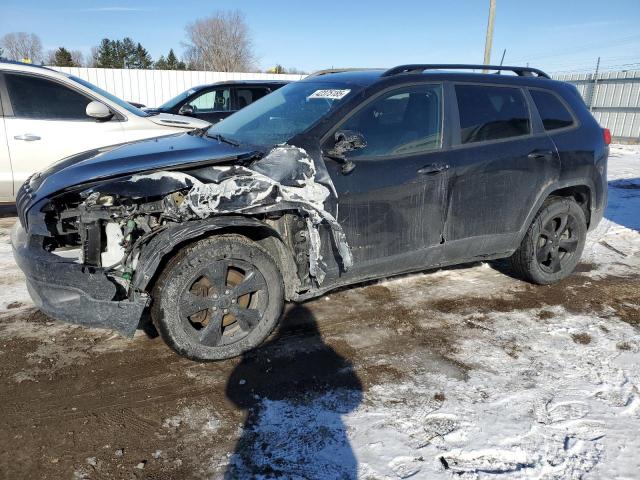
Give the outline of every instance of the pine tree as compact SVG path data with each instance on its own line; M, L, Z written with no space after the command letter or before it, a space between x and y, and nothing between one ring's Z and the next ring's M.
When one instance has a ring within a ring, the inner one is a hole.
M179 62L172 48L170 50L167 57L167 69L172 70L177 70L179 65Z
M167 62L163 55L161 55L154 65L154 68L158 70L166 70L168 69Z
M152 59L147 50L139 43L137 43L134 56L134 64L133 68L148 69L152 67L153 63Z
M136 45L132 39L126 36L122 41L118 41L119 45L118 63L122 66L117 68L136 68L137 61L136 54Z
M102 68L116 68L121 69L132 68L147 69L153 67L153 62L147 50L139 43L134 42L131 38L125 37L123 40L117 40L103 39L97 49L97 55L96 66Z
M63 47L59 47L55 52L54 57L54 65L60 67L70 67L77 66L73 60L72 56L70 51Z
M103 38L97 50L96 67L103 68L117 68L115 65L115 46L116 48L115 42L107 38Z

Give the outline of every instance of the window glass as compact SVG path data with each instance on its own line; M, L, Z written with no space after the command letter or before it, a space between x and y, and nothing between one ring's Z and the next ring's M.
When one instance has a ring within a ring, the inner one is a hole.
M525 99L520 89L516 88L473 85L455 85L460 121L462 143L472 143L520 136L530 134L530 123L528 110Z
M544 129L548 131L571 126L573 123L573 117L563 104L555 95L550 93L532 89L530 92L543 123Z
M98 94L116 104L120 107L138 116L144 117L149 116L149 114L110 93L104 90L89 82L71 75L67 77L76 82Z
M92 121L86 114L86 107L91 99L71 89L60 84L46 79L25 75L5 74L6 85L15 117L42 119L81 120Z
M352 130L362 134L366 142L366 147L348 153L349 157L399 155L423 152L441 147L442 117L441 100L442 96L441 85L422 85L402 88L389 93L367 105L342 125L339 130Z
M251 88L239 88L236 90L237 100L237 108L238 110L243 108L266 95L268 93L268 89L261 87L253 87Z
M312 81L301 81L290 83L233 114L224 120L213 125L208 131L210 135L220 134L237 142L255 145L276 145L287 141L310 128L361 91L364 87L347 83Z
M209 91L198 96L189 102L189 104L193 109L195 113L222 111L231 111L231 92L229 88L223 88Z

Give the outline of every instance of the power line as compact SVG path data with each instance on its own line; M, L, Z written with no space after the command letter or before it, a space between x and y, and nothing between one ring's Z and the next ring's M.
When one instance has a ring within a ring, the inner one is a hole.
M539 60L549 58L555 58L576 53L581 53L587 51L591 51L601 49L607 47L629 45L640 41L640 35L635 34L633 35L627 36L602 42L602 41L586 43L580 46L573 47L555 52L551 54L545 54L549 51L535 53L527 56L518 57L511 62L522 62L534 60Z

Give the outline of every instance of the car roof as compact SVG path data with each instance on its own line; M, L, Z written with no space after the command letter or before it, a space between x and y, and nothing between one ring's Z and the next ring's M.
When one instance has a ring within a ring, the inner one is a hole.
M269 85L277 85L282 86L291 82L290 80L276 80L267 79L263 80L230 80L215 82L207 84L203 84L192 87L187 90L199 90L212 87L219 86L227 85L232 86L241 86L246 85L246 86Z
M447 80L452 81L486 83L519 85L524 86L550 86L564 83L543 76L504 74L499 70L486 73L465 71L460 71L460 68L449 70L445 68L439 69L430 69L411 71L396 71L402 67L395 67L391 69L351 69L322 71L309 75L300 81L305 82L320 82L350 84L366 86L384 82L386 84L403 83L407 81L443 81ZM512 67L504 67L507 71Z
M15 61L0 59L0 70L31 73L43 74L47 76L62 79L68 79L70 75L45 66Z

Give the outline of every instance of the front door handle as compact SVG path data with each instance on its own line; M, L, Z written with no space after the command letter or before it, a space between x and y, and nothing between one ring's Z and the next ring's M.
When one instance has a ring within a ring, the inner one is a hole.
M434 164L430 164L423 167L416 172L421 175L435 175L443 172L449 169L451 167L446 164Z
M15 141L16 140L27 141L36 141L41 139L41 137L33 134L21 134L23 135L18 135L14 136Z
M528 158L531 160L537 160L541 159L548 160L552 159L554 154L552 151L541 151L537 150L528 154Z

